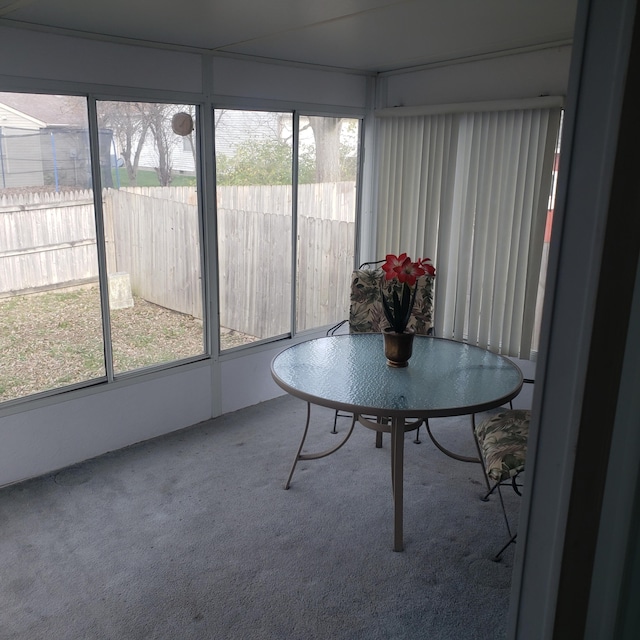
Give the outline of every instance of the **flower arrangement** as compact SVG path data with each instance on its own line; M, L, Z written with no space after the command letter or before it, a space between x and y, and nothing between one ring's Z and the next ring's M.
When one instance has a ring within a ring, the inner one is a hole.
M382 268L385 273L385 281L395 281L390 295L381 290L382 303L384 312L391 329L397 333L403 333L406 329L412 314L417 290L417 279L423 275L435 276L435 269L430 258L421 258L414 262L404 253L398 256L388 254Z

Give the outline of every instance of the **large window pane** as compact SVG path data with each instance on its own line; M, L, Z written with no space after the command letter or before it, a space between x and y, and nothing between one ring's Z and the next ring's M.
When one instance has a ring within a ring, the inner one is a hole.
M104 376L105 368L98 277L98 268L86 99L74 96L0 93L0 401L6 401Z
M296 307L296 330L301 331L334 323L348 316L350 289L350 277L354 264L356 205L356 181L358 166L359 119L314 116L300 117L298 211L298 229Z
M196 185L197 160L192 128L194 106L156 103L98 102L97 109L100 132L100 157L107 159L109 170L103 169L103 203L113 359L115 374L200 355L204 350L199 218ZM174 132L172 122L178 113L185 127L179 135Z
M96 229L87 103L85 97L0 93L0 402L108 376L99 284ZM178 110L194 114L194 106L141 103L98 102L98 132L109 290L106 296L112 331L113 370L116 374L204 354L199 218L196 193L196 149L190 128L177 135L172 130L172 117Z
M259 340L289 333L291 324L292 135L292 115L287 113L229 110L215 110L215 136L218 225L218 253L220 300L220 349L225 349Z

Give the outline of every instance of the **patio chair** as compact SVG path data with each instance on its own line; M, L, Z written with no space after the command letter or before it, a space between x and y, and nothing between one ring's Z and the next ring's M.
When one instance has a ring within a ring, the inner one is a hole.
M389 293L394 284L385 281L385 274L378 266L386 261L363 263L352 275L349 318L348 320L350 333L379 332L389 326L384 313L381 292L381 286L386 288ZM433 335L433 302L434 276L422 275L417 280L417 290L411 317L407 327L413 329L416 334Z
M364 263L356 270L352 274L349 318L340 322L326 333L333 336L344 324L348 323L349 333L380 332L388 325L383 309L381 293L381 287L391 288L392 284L385 281L385 275L380 266L386 261L382 261ZM409 322L408 327L414 330L416 334L434 335L433 320L433 300L434 276L423 275L417 279L417 289L412 316ZM348 414L342 414L335 411L333 427L331 433L337 434L337 417L352 417ZM382 432L376 432L376 447L380 448L382 444ZM418 425L416 432L415 443L420 443Z
M494 557L497 562L508 546L516 541L517 534L512 531L500 487L509 485L519 497L521 494L522 479L525 468L530 420L531 416L530 410L514 409L510 402L510 408L502 411L485 419L474 427L474 433L480 459L488 484L488 490L481 500L487 501L493 493L497 491L509 539ZM524 379L524 383L534 383L533 379Z

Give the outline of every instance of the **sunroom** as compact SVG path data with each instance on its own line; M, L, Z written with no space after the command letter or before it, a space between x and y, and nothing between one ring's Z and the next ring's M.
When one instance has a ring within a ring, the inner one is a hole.
M82 38L69 34L12 28L5 22L2 114L3 260L3 403L9 423L43 407L49 427L38 437L42 459L31 449L28 469L2 464L3 485L271 398L279 392L268 375L270 359L287 344L322 334L348 314L351 271L359 264L402 253L432 259L438 270L434 321L438 335L466 341L521 360L536 359L560 136L560 119L568 78L574 8L567 4L564 15L542 29L523 28L521 39L539 42L501 54L479 55L407 69L389 55L377 62L331 64L327 53L300 54L295 61L318 60L325 64L293 64L235 53L232 46L219 53ZM117 428L109 411L88 409L106 420L81 444L65 413L76 400L118 407ZM131 396L140 411L148 394L149 410L143 426L120 395ZM422 18L426 7L416 4L396 19ZM171 123L182 116L188 127L177 134ZM542 44L561 31L566 38ZM30 54L45 46L47 58Z
M350 17L340 7L307 8L304 29L292 12L255 6L251 15L237 15L207 39L208 5L189 22L169 3L159 3L155 19L123 2L124 23L113 22L113 4L84 13L73 3L61 2L59 15L34 2L11 4L0 10L0 230L0 312L5 360L0 371L0 486L9 485L281 396L268 371L273 357L287 346L319 336L348 313L350 270L391 253L432 258L437 270L434 322L438 335L475 344L524 362L545 356L541 330L559 160L564 149L561 126L572 76L576 3L536 3L511 16L511 3L497 3L493 13L472 3L446 8L457 29L424 37L433 3L360 2ZM349 46L324 30L341 20L363 20L349 35ZM584 3L583 14L601 9L597 3Z

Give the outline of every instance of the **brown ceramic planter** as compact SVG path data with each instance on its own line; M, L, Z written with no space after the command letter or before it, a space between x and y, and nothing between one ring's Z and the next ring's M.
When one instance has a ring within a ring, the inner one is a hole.
M415 333L412 329L408 329L401 333L397 333L390 328L383 329L384 351L387 360L387 364L392 367L406 367L412 354L413 341Z

